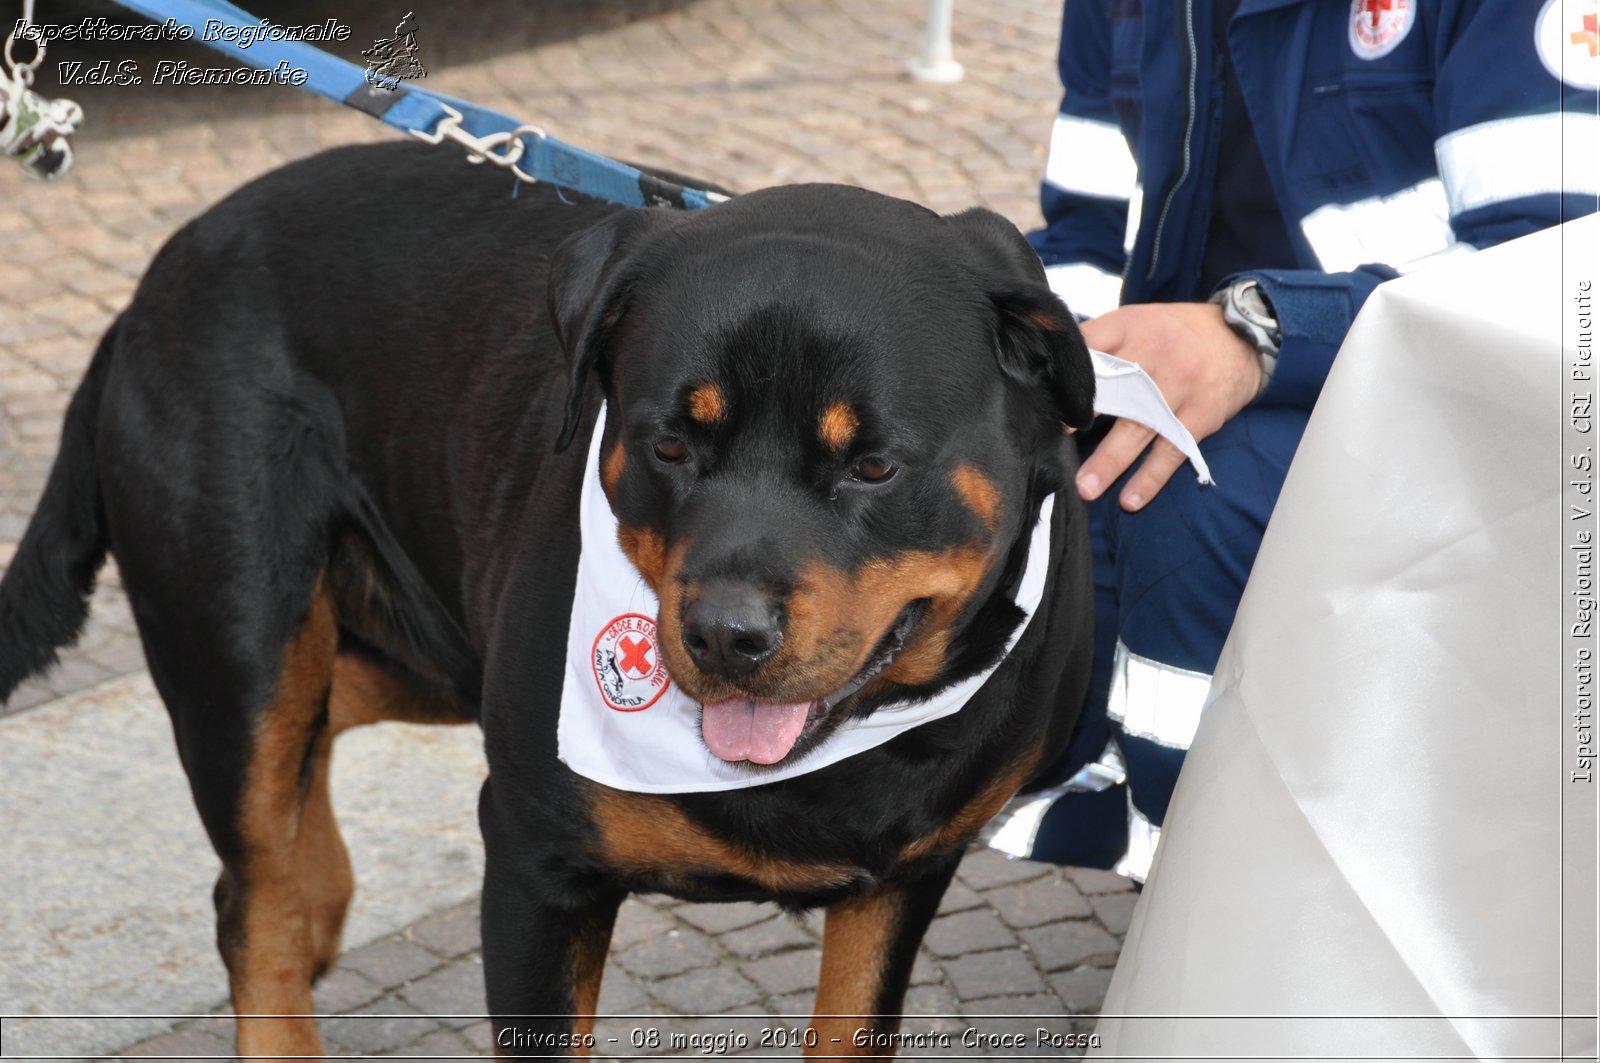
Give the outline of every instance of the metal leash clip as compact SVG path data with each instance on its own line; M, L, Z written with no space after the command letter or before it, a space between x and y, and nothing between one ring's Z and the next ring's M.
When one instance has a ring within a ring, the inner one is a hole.
M20 26L21 35L16 28L7 36L3 53L4 70L0 72L0 152L16 160L30 176L44 181L58 178L70 170L74 159L71 140L84 116L81 106L70 99L49 99L33 91L31 86L35 72L44 61L46 48L43 37L27 34L33 24L31 18L26 18ZM15 57L15 45L19 39L26 40L36 50L28 62L19 62Z
M525 135L543 139L549 135L544 130L536 126L524 124L509 132L500 132L481 137L471 134L461 127L462 113L445 105L441 105L446 113L445 117L439 120L433 132L410 130L413 136L427 143L436 145L448 140L463 147L468 154L468 162L476 164L489 162L499 167L509 169L522 180L536 184L538 179L522 170L518 165L526 151Z

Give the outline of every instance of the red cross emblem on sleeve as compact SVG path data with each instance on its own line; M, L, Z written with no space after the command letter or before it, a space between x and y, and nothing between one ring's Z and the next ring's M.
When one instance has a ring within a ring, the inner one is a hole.
M1581 30L1570 34L1569 38L1571 44L1585 47L1589 58L1600 56L1600 15L1592 14L1583 16L1581 23Z
M1352 0L1350 12L1349 37L1351 48L1358 57L1369 60L1380 58L1394 50L1408 34L1415 21L1415 0Z

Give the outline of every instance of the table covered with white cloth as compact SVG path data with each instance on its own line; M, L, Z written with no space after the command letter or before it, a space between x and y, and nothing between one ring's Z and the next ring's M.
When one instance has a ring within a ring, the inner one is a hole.
M1380 287L1353 326L1309 425L1263 543L1165 824L1164 838L1102 1011L1100 1058L1595 1058L1595 783L1572 780L1575 751L1570 624L1574 530L1570 491L1570 455L1595 441L1572 426L1588 381L1570 381L1584 283L1599 287L1600 217L1446 261Z

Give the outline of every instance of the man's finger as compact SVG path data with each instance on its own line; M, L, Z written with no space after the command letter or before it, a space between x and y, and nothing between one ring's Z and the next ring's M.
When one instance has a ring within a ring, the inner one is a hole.
M1089 347L1108 353L1114 353L1123 344L1125 330L1122 318L1116 310L1081 323L1080 330L1085 342Z
M1187 459L1175 446L1163 438L1157 440L1138 470L1129 480L1122 491L1119 501L1124 510L1137 511L1150 501L1165 485L1176 471L1184 465Z
M1154 431L1129 419L1121 419L1114 425L1081 468L1077 480L1080 496L1087 501L1099 497L1102 491L1126 471L1155 437Z

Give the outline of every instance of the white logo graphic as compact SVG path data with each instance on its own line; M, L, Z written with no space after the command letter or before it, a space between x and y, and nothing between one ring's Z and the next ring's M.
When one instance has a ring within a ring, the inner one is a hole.
M1536 22L1534 38L1539 57L1551 75L1571 86L1586 90L1600 89L1600 4L1595 0L1547 0Z
M1351 47L1356 56L1365 60L1375 60L1392 52L1408 34L1415 21L1414 0L1352 0L1349 39Z
M641 614L625 613L613 619L595 639L591 657L594 676L603 700L612 709L628 712L641 711L653 705L667 689L670 679L659 651L655 621Z

